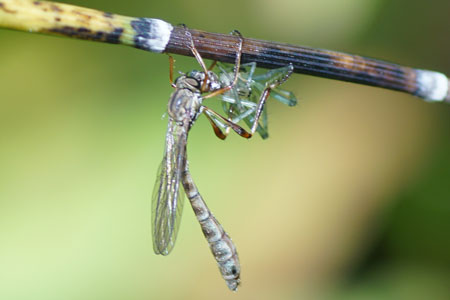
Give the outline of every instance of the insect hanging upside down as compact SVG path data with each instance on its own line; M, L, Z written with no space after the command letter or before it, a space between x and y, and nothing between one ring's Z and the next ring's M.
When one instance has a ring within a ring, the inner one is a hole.
M235 95L238 89L249 88L248 79L239 78L243 39L238 32L234 32L237 38L237 49L234 67L232 72L223 68L220 77L212 71L215 63L208 69L200 55L196 49L190 32L186 30L186 34L190 42L188 46L202 68L202 71L192 71L179 77L173 83L173 59L169 55L170 67L170 81L175 90L169 99L168 108L169 121L166 136L164 155L157 177L152 200L152 227L153 245L155 254L168 255L174 246L180 223L183 205L183 194L180 187L182 184L201 227L205 237L216 260L220 271L230 290L236 291L240 283L240 265L236 248L231 239L209 209L204 201L190 175L186 152L188 132L201 113L205 113L213 128L216 136L225 140L230 128L244 138L250 138L257 129L259 120L264 107L264 103L271 91L286 80L292 72L292 66L288 66L283 76L266 85L259 102L241 106L242 101L252 102L239 97L231 101L233 92ZM202 104L203 100L218 95L226 97L229 103L227 107L228 119L222 116ZM251 115L253 123L250 133L235 123L241 120L249 121Z

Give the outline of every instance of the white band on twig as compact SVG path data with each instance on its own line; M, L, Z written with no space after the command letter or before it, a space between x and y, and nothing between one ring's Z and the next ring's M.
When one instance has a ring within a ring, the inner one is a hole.
M437 72L425 70L416 70L417 78L416 80L418 88L416 95L423 98L428 101L433 102L444 101L447 95L449 88L449 80L444 74Z
M171 24L159 19L147 18L141 18L131 24L137 33L135 41L139 48L142 48L154 52L163 52L168 44L173 27Z

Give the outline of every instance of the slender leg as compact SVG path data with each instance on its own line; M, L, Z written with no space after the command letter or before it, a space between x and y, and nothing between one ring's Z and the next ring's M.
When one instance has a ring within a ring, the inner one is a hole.
M208 67L208 71L212 71L212 69L216 66L217 62L217 60L214 60L211 64L209 68ZM239 31L235 30L234 29L231 33L231 34L236 35L238 35L242 40L242 35ZM240 63L239 64L240 66Z
M222 131L213 120L208 113L205 113L206 118L208 119L210 123L213 128L215 135L222 140L225 140L227 136L229 131L224 134ZM229 128L228 126L227 128Z
M169 60L169 79L170 83L173 88L176 88L176 85L174 84L173 75L174 64L174 60L172 56L168 54Z
M236 30L232 32L232 34L237 36L239 41L239 44L236 56L234 68L234 75L232 83L230 85L218 90L214 91L207 95L203 96L203 99L205 99L220 95L232 89L237 82L238 80L241 61L242 51L243 40L242 36L239 32L239 31Z
M239 73L241 62L242 53L243 39L242 34L237 30L235 30L230 33L238 37L239 44L238 49L236 55L235 63L234 68L234 79L232 85L233 87L237 82Z
M216 96L224 93L229 90L237 83L242 53L242 48L243 40L242 35L236 30L232 32L232 34L238 36L239 44L236 56L234 70L234 77L233 81L231 85L221 89L215 91L203 97L204 99ZM194 56L202 68L205 75L201 88L201 91L205 91L206 84L208 80L208 74L209 70L215 66L215 62L211 65L210 69L207 69L205 64L201 56L197 50L194 43L191 33L186 29L185 34L190 39L190 43L188 46L192 52Z
M290 67L287 73L282 78L277 80L270 84L268 84L262 93L256 110L255 113L255 117L254 122L251 129L251 134L254 134L258 125L259 120L261 116L261 114L264 108L264 105L268 97L270 96L271 90L277 87L283 83L289 78L293 71L293 67L291 63L289 66Z
M212 71L212 69L216 66L217 62L216 60L214 61L213 61L208 69L208 71Z
M226 138L229 134L232 127L228 123L232 123L234 128L236 128L239 135L240 134L242 137L249 138L252 136L248 136L248 132L245 131L245 130L230 119L226 119L221 116L210 109L206 107L203 107L203 111L206 108L205 115L204 113L205 116L208 120L213 128L215 134L219 139L223 140L227 139ZM223 121L224 120L227 125L225 129L225 131L222 131L213 119L213 115Z
M219 119L236 132L240 136L249 139L252 135L253 134L247 132L247 131L240 126L234 123L207 107L203 106L203 110L209 117L213 117ZM227 132L224 136L226 137ZM224 135L223 132L222 135Z
M190 40L190 44L187 45L202 68L205 75L205 77L202 83L201 88L202 93L205 89L208 79L208 70L201 56L197 50L195 46L193 38L191 34L187 29L185 26L185 34Z
M204 73L206 74L208 73L208 69L207 69L205 64L201 56L195 47L193 38L190 32L185 28L186 29L185 34L190 40L190 43L187 45L202 68Z

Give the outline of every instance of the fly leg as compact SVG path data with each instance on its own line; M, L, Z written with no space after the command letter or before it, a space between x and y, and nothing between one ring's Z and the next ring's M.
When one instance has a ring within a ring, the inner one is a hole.
M253 134L256 130L258 126L259 120L263 111L265 103L267 99L270 95L271 91L283 83L289 78L292 73L294 68L292 64L289 64L288 69L288 70L284 76L278 79L277 79L271 83L266 83L266 87L265 88L261 94L255 113L255 117L251 129L251 134Z
M174 88L176 88L176 86L173 79L174 62L174 61L173 57L169 54L168 53L169 61L169 77L170 85Z
M234 71L234 77L233 81L230 85L212 92L202 97L205 99L213 97L222 94L231 89L232 89L237 82L238 78L242 52L243 38L239 31L235 30L231 34L238 36L238 47L235 60ZM206 84L208 80L209 73L217 62L213 62L209 69L207 68L205 63L203 59L198 51L195 46L193 38L190 32L186 28L185 35L190 39L190 43L187 45L202 68L205 75L201 88L201 91L204 92L206 88Z
M231 84L225 87L212 92L203 97L203 99L205 99L220 95L232 89L236 84L238 80L241 61L242 53L243 38L240 32L236 30L235 30L231 33L236 36L237 36L238 40L238 48L236 54L235 63L233 68L234 72L233 80Z
M212 126L217 137L223 140L226 138L229 132L227 131L226 130L224 134L221 129L217 126L217 122L223 126L224 127L233 129L236 133L242 137L249 139L252 135L252 134L248 132L240 126L236 124L217 113L211 109L207 107L203 106L203 111L205 115L210 122Z

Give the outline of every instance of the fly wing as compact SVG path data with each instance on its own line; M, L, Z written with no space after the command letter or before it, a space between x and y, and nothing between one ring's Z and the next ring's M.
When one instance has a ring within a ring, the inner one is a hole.
M156 254L168 255L174 246L178 231L183 207L184 198L184 194L181 190L181 177L186 159L187 127L178 125L170 117L166 137L166 142L164 156L158 172L152 199L152 233L154 250Z

